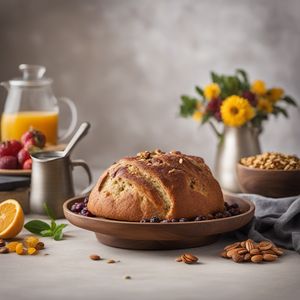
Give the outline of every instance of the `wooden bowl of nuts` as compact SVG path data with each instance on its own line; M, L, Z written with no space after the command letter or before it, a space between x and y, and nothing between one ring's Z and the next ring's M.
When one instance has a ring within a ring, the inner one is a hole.
M241 159L237 166L237 175L240 187L243 193L248 193L257 194L268 197L276 198L294 196L300 194L300 160L297 156L284 154L275 152L267 152L256 156L246 157Z

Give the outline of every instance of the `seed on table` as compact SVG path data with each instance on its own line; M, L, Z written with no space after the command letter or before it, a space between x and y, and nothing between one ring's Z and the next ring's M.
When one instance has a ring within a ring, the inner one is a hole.
M123 278L126 280L128 280L132 279L131 276L127 275L126 274Z
M108 265L109 264L116 263L116 261L112 259L108 259L110 260L107 260Z
M41 250L45 248L43 247L45 247L43 242L38 242L34 248L37 250Z
M100 260L101 258L99 255L93 254L89 256L90 259L96 261Z
M0 254L4 254L9 253L9 249L6 247L1 247L0 250Z

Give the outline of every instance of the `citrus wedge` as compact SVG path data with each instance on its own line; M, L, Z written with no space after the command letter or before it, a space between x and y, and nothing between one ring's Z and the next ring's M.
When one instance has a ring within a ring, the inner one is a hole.
M24 214L22 208L16 200L10 199L9 199L1 203L0 203L0 238L12 238L16 236L22 230L24 222Z

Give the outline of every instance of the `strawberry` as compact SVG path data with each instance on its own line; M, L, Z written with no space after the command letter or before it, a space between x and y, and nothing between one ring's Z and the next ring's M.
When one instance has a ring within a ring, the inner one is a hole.
M23 148L23 149L20 150L17 157L18 157L18 161L20 166L24 166L22 165L24 164L26 160L30 159L30 155L28 151L27 150Z
M43 133L39 131L34 129L30 129L30 130L26 132L22 135L21 140L24 146L28 143L39 148L43 148L44 147L46 142L46 138L44 134Z
M30 159L32 158L28 159L24 162L23 167L23 169L32 169L32 159Z
M22 144L19 142L15 140L10 140L12 141L6 141L1 143L0 146L0 157L7 156L17 156L18 152L22 149Z
M11 140L9 141L11 149L11 150L14 156L17 156L18 152L22 149L22 145L21 142L20 142L16 140Z
M14 156L2 156L0 159L0 169L17 169L18 165L18 162L16 157Z

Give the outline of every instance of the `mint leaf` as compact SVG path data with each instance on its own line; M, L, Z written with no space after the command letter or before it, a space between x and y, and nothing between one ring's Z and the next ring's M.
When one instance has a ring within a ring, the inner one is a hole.
M57 226L56 222L53 220L51 220L51 231L54 232Z
M58 225L53 235L55 241L56 240L62 240L63 236L63 229L68 225L66 224L62 224Z
M46 203L44 203L43 206L45 212L51 220L55 220L54 214L53 214L52 210L48 207Z
M50 229L46 230L44 230L40 232L40 235L44 237L49 237L53 236L53 231Z
M45 222L38 220L33 220L28 222L23 226L32 233L39 235L41 235L41 232L45 230L50 230L50 225Z

